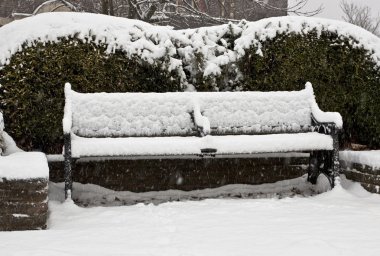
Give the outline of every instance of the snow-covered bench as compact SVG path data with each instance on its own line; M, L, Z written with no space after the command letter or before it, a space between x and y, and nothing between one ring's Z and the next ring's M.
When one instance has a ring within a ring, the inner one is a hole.
M65 107L63 125L65 144L65 186L66 196L72 188L72 173L71 166L72 160L87 157L159 158L196 157L219 157L248 156L259 153L286 152L311 152L311 165L308 179L314 183L320 172L328 173L333 186L333 178L339 173L338 144L338 132L342 127L342 119L339 113L322 112L316 102L311 84L307 82L305 90L286 92L200 92L144 93L79 93L72 90L70 84L65 85ZM323 166L318 163L324 161Z

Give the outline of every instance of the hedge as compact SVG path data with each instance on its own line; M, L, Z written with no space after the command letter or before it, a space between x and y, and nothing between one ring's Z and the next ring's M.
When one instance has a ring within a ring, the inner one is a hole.
M239 86L245 90L298 90L304 88L305 82L310 81L313 85L317 101L321 109L325 111L336 111L342 114L344 122L344 130L342 136L342 143L356 142L373 147L380 147L380 128L378 120L380 120L380 100L378 96L380 88L380 69L370 56L369 52L362 47L356 48L352 47L352 38L343 38L326 31L319 35L315 30L306 34L281 34L270 40L261 42L262 56L255 54L257 47L252 47L239 62L238 66L244 76Z

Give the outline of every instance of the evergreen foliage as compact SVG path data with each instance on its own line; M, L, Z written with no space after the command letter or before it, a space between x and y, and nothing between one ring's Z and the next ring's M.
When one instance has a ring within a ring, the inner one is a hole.
M243 58L239 59L239 68L244 77L241 81L240 87L244 90L258 90L262 91L281 90L298 90L304 88L305 82L310 81L313 85L318 104L323 111L336 111L342 114L344 122L344 130L342 136L342 143L353 142L360 143L375 147L380 147L380 128L378 121L380 117L380 100L378 96L380 88L380 69L370 56L370 52L362 48L352 48L352 38L337 37L335 33L323 32L319 36L315 30L307 34L298 34L278 35L272 40L262 41L262 56L255 54L258 48L252 47Z

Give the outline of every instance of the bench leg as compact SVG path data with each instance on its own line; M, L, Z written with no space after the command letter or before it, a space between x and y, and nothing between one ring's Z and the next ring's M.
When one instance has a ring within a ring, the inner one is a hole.
M71 161L69 160L65 160L65 164L64 162L65 168L65 199L68 199L66 198L71 197L72 183L72 176Z
M314 151L310 153L309 165L308 178L307 180L311 183L316 185L317 179L320 173L321 157L321 152L319 151Z
M332 164L332 174L331 172L332 180L332 185L334 188L334 185L335 179L339 178L341 172L340 170L339 151L339 146L338 133L336 129L334 129L333 132L333 145L332 160L331 158Z
M312 184L316 184L317 182L318 176L322 173L323 173L329 178L332 188L334 184L334 180L332 168L332 160L331 162L333 152L331 151L313 151L310 155L309 169L308 176L308 181L312 183Z
M64 137L64 168L65 174L64 178L65 182L65 199L67 199L69 197L71 200L72 182L72 174L71 155L71 141L70 134L65 134Z

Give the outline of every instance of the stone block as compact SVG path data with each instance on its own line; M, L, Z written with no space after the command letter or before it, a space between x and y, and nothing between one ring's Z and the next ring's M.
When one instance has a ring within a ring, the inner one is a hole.
M49 171L47 161L44 154L36 152L19 152L6 156L0 156L0 231L30 230L45 229L48 216L48 180Z

